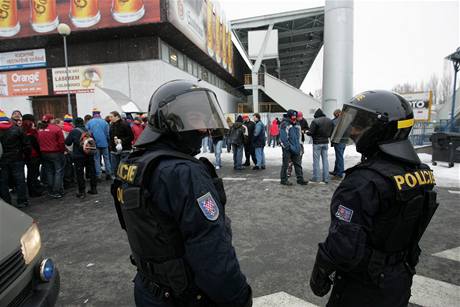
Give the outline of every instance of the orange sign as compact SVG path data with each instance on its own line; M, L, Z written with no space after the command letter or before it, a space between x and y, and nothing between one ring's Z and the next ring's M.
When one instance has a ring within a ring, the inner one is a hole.
M48 86L46 69L39 70L33 70L13 71L0 74L0 97L23 96L39 96L48 95Z

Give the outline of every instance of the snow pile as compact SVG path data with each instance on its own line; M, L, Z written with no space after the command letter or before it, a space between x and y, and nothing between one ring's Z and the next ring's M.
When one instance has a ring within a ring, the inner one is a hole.
M436 182L439 187L460 188L460 164L456 163L453 168L448 168L448 162L438 162L436 166L431 165L431 155L427 154L418 154L422 162L427 164L433 169ZM265 151L266 164L268 167L273 166L281 166L282 162L282 152L281 147L265 147L264 153ZM355 146L347 146L344 153L345 169L353 166L360 162L361 154L356 151ZM313 151L312 144L304 144L304 151L302 166L307 170L312 171L313 167ZM333 171L335 160L335 153L333 148L329 146L328 154L329 168ZM232 153L227 153L226 148L223 148L222 156L222 160L228 163L233 163L233 158ZM208 153L199 155L207 157L210 161L214 162L214 154Z

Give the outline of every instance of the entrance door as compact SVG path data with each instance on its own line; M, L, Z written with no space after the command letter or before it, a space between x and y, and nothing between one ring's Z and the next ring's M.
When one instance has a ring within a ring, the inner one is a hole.
M52 114L56 118L63 118L68 112L68 108L67 95L60 95L56 96L41 96L31 97L32 103L33 113L37 119L41 119L44 114ZM77 113L76 102L76 98L74 94L71 95L72 113L75 117Z

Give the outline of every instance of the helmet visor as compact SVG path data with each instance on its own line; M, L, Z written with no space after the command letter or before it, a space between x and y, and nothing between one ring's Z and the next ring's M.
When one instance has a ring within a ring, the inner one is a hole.
M337 124L331 137L332 143L339 143L350 144L354 143L357 144L363 135L376 124L378 120L375 113L358 108L348 105L344 105L340 118L339 122Z
M195 130L228 129L228 125L225 119L222 111L214 93L210 91L199 89L201 90L190 91L174 97L172 101L168 101L164 106L160 106L158 114L162 121L167 123L168 127L175 132L179 132Z

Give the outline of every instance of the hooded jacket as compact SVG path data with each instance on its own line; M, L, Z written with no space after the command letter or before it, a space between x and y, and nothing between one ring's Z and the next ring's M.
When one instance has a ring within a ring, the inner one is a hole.
M87 128L92 134L95 140L97 148L106 148L110 145L108 144L109 136L109 124L103 119L99 117L94 117L94 118L90 120L87 124Z
M311 136L313 140L313 144L329 144L329 137L331 136L334 129L334 125L331 119L327 118L321 109L319 109L315 112L314 117L315 118L311 123L309 131L308 130L307 135Z
M270 129L270 135L273 136L278 136L279 134L279 129L278 120L274 119L272 122Z

